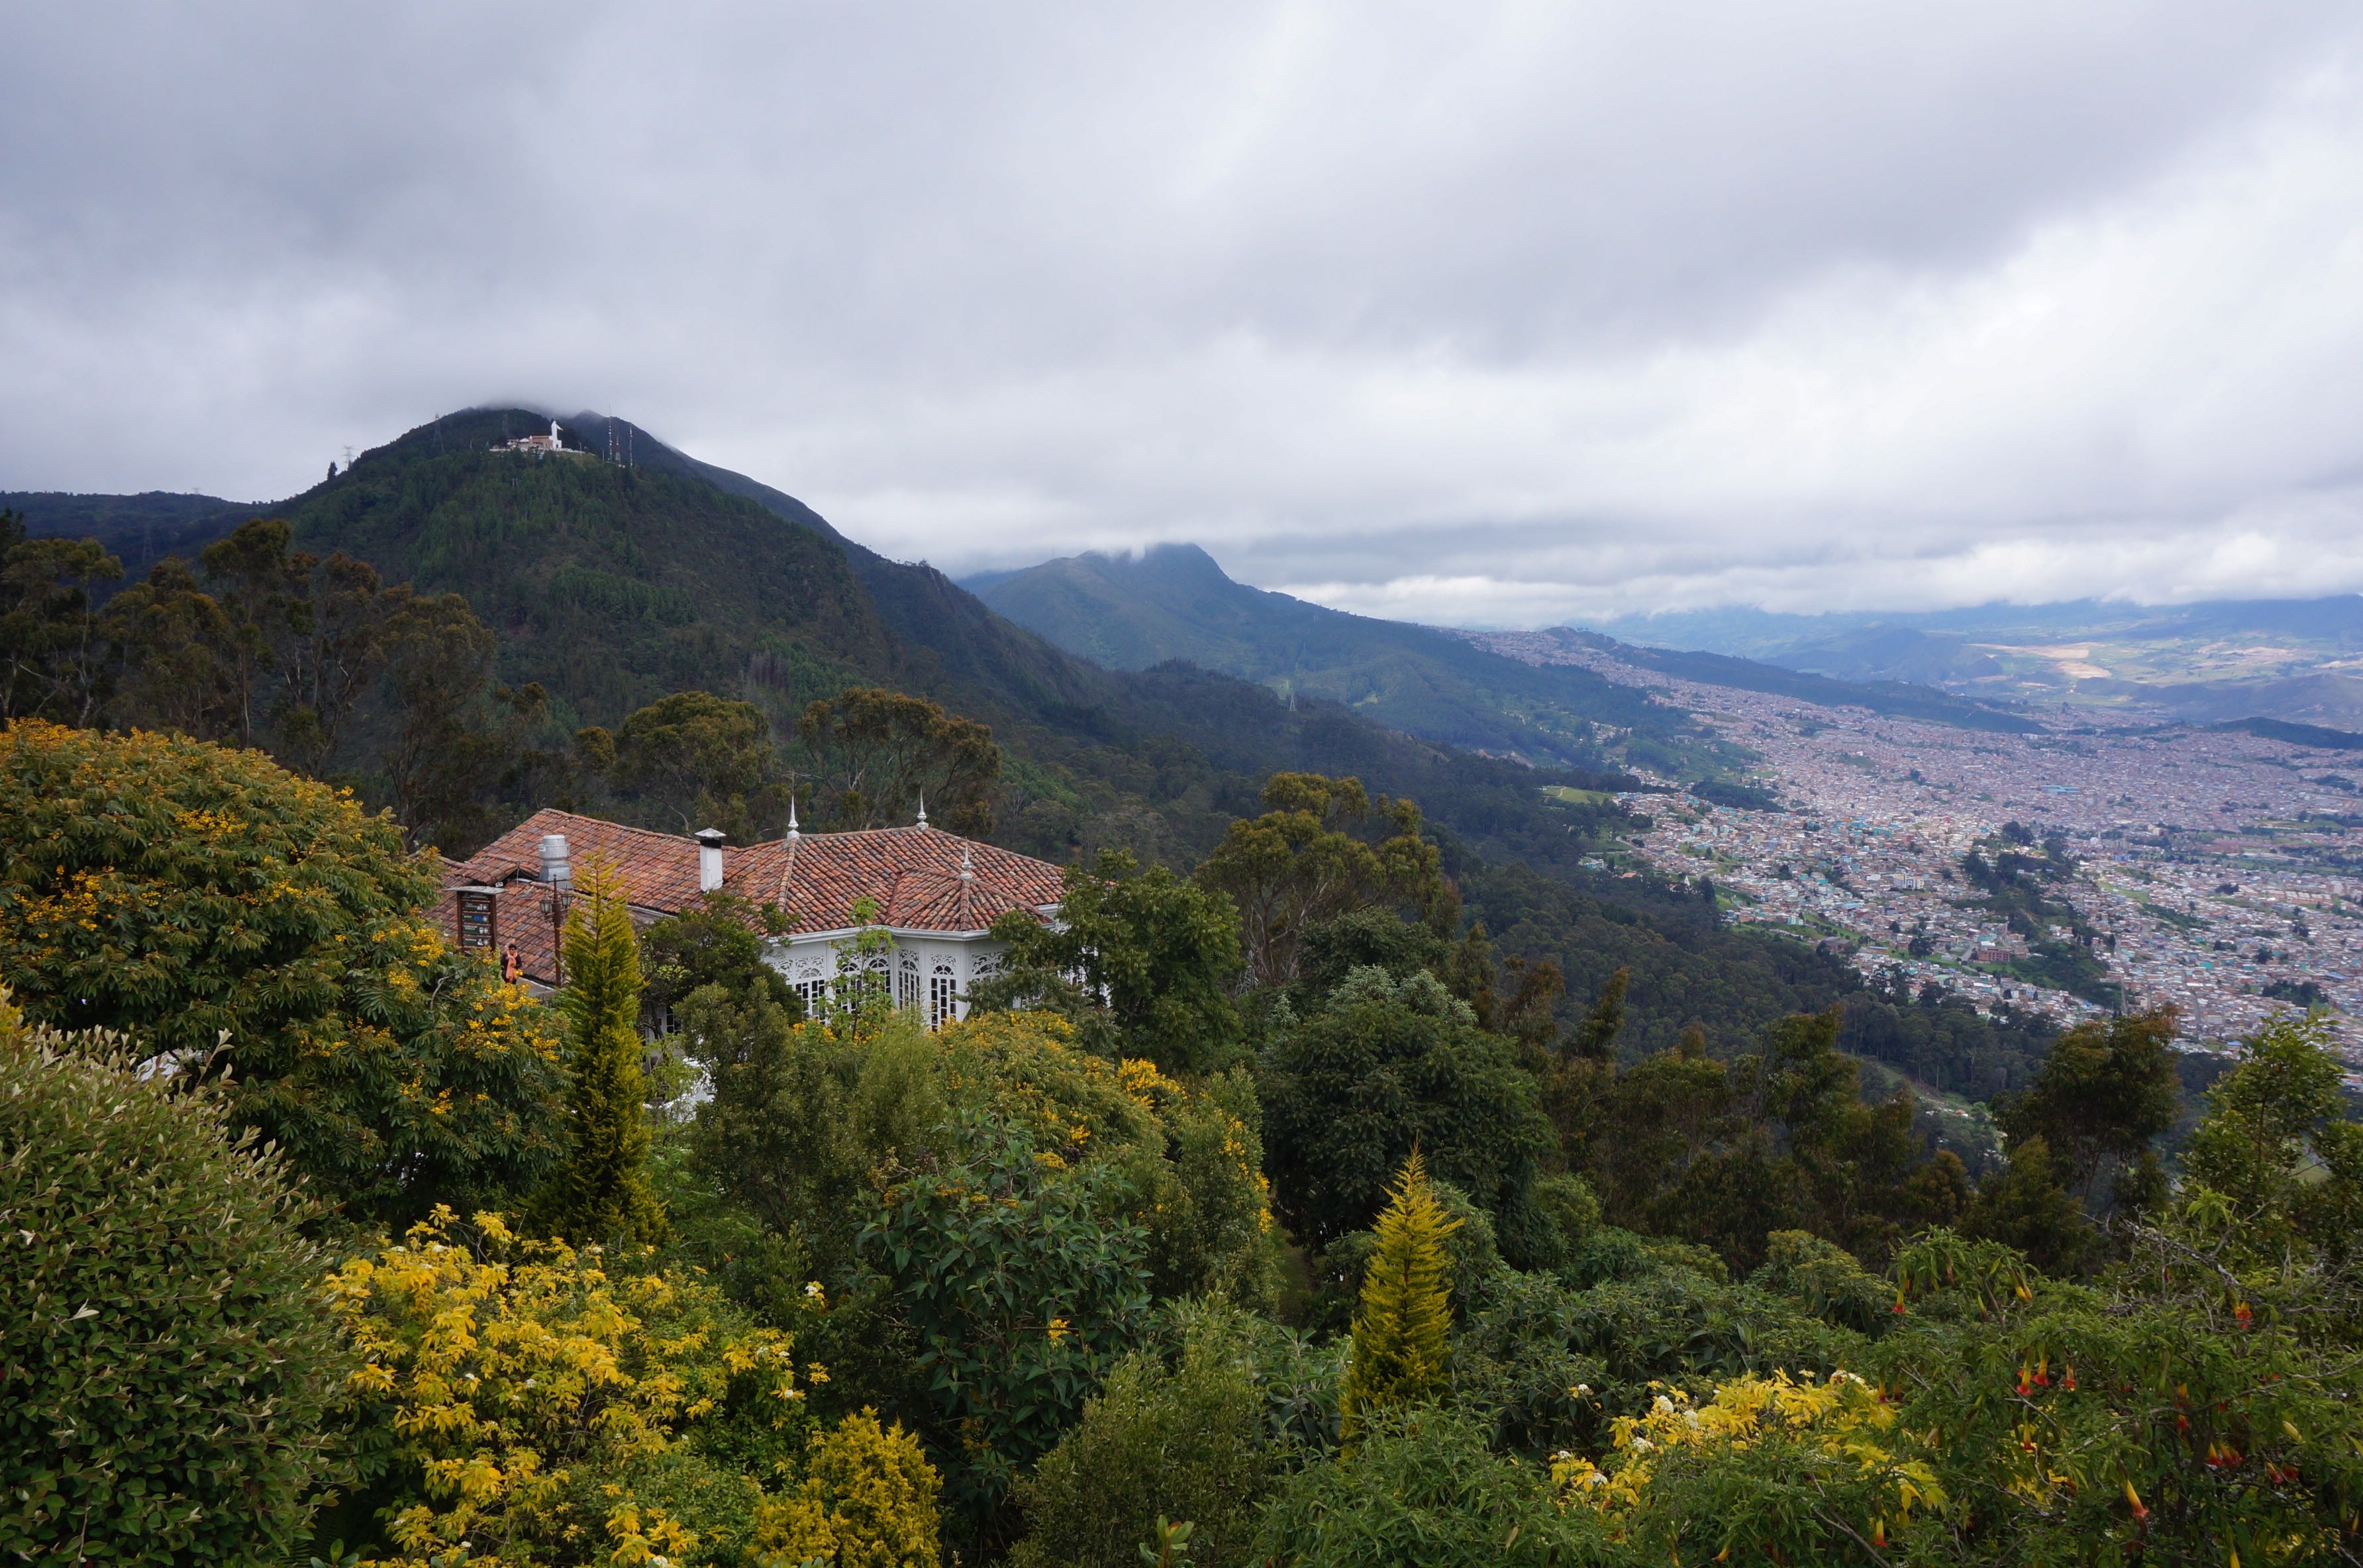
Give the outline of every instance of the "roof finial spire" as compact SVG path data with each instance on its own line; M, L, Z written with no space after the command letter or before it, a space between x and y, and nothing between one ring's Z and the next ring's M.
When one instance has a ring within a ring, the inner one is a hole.
M799 839L801 835L797 819L796 801L795 796L792 792L790 807L790 816L785 835L790 839Z
M963 881L973 880L974 876L971 847L964 840L961 867L959 875Z
M926 828L928 824L925 804L924 790L919 792L916 823L917 827Z

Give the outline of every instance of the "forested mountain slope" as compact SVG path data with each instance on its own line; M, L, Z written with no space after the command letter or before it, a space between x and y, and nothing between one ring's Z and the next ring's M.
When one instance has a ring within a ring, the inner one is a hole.
M1066 714L1104 702L1109 694L1100 671L1077 662L1044 639L1002 617L928 564L896 562L848 537L799 499L752 479L683 454L636 427L627 427L637 465L689 476L756 503L782 519L819 534L840 547L849 569L868 591L882 620L905 644L906 673L955 688L966 706L991 705L1004 723L1038 714ZM609 441L609 416L585 413L572 423L603 451Z
M1137 669L1179 657L1297 696L1334 700L1390 726L1459 747L1520 756L1535 762L1598 766L1607 758L1595 726L1632 732L1680 749L1699 740L1682 714L1578 668L1530 666L1427 627L1351 614L1236 582L1195 545L1165 545L1134 557L1084 554L976 580L981 600L1071 652L1115 668Z
M54 491L0 491L0 511L18 513L31 536L94 537L124 564L127 581L144 576L151 563L172 554L189 558L261 509L204 494L150 491L128 495Z

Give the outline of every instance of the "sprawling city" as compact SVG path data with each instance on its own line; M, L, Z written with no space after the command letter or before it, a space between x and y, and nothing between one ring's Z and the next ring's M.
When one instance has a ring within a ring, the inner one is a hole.
M2234 730L2208 730L2151 715L2058 710L2039 734L1969 730L1670 678L1596 649L1512 633L1486 640L1528 657L1580 662L1619 682L1654 689L1725 741L1750 753L1763 798L1738 804L1653 790L1620 798L1651 825L1603 857L1713 884L1728 918L1837 944L1867 973L1891 972L2068 1022L2128 1007L2176 1006L2187 1047L2222 1050L2285 1008L2363 1009L2363 875L2353 840L2363 784L2350 757Z

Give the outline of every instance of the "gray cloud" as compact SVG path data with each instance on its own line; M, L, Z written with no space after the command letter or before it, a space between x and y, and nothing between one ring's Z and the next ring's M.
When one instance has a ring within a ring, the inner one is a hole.
M1719 602L1812 609L2118 594L2155 599L2363 588L2363 20L2339 4L1894 5L1136 7L17 7L0 54L0 486L287 493L337 453L450 408L498 399L618 410L693 450L804 495L857 537L956 569L1186 537L1248 579L1381 613L1497 624Z

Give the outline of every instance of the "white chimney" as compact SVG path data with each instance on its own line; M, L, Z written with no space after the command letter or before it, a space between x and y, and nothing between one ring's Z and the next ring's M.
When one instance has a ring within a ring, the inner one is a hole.
M554 887L570 887L572 879L568 841L564 834L545 834L540 841L539 856L542 863L542 881Z
M693 834L699 845L699 886L701 893L721 890L724 879L724 859L722 846L727 835L719 829L706 828Z

